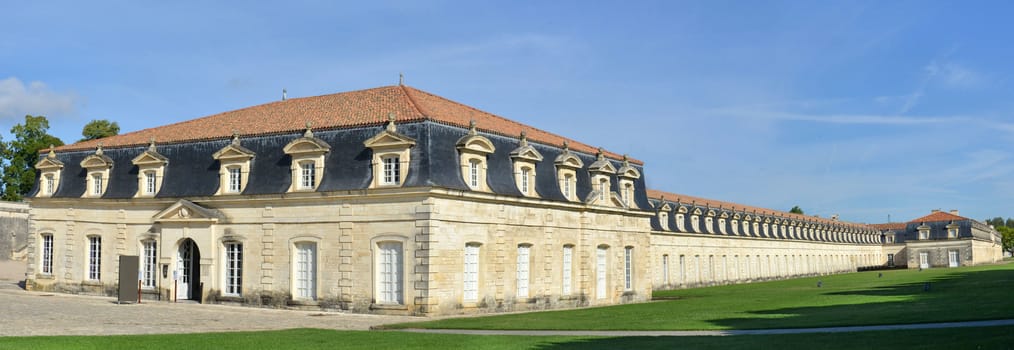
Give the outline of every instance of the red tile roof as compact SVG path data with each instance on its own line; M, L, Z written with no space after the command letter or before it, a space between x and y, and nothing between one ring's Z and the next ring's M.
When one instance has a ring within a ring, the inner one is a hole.
M55 151L94 149L100 143L106 148L146 145L153 137L159 144L230 138L234 132L242 136L248 136L297 132L305 129L306 123L310 122L314 130L346 128L385 124L392 112L395 117L396 123L429 120L444 124L467 128L472 120L476 120L478 130L510 137L518 137L523 130L530 140L562 148L563 141L568 141L572 150L592 154L598 153L596 147L575 141L407 86L399 85L310 97L287 99L217 114L205 117L95 140L57 147ZM619 160L623 156L610 152L605 152L606 156ZM639 161L631 159L631 163L644 164Z
M907 223L884 223L880 224L870 224L869 226L881 231L888 230L903 230L907 227Z
M813 221L828 224L838 224L852 227L863 228L870 228L865 224L853 223L797 214L735 203L715 200L681 194L671 193L657 190L647 189L647 197L654 199L664 199L671 202L678 202L703 206L741 211L766 215L771 215L800 220Z
M952 221L969 220L967 218L942 211L938 211L922 217L914 219L909 222L931 222L948 221Z

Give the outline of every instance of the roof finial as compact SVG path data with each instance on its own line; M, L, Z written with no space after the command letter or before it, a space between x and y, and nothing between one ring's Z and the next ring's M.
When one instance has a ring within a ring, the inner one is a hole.
M399 75L399 85L402 86L404 85L404 74L400 72Z
M240 137L238 132L234 129L232 132L232 144L235 145L239 145L240 143Z
M287 90L283 88L282 93L282 101L288 100L287 99Z
M565 153L568 153L570 151L569 148L569 142L566 140L564 140L563 143L563 149Z
M102 146L103 146L101 142L99 142L97 146L97 149L95 153L97 155L103 155L103 150Z
M597 150L597 160L604 160L604 151L602 147L598 147Z
M630 167L629 160L628 154L623 154L622 158L623 164L626 167Z
M528 146L526 131L523 130L520 135L520 146L523 147Z
M469 135L477 135L477 123L475 119L471 119L469 125Z
M156 151L156 147L155 138L153 137L152 136L149 140L149 146L148 150L152 152L154 152Z
M47 157L48 158L52 158L50 159L56 158L55 152L54 150L55 146L52 144L50 144L49 147L49 151Z
M391 112L388 116L388 123L386 127L387 131L394 132L396 132L395 119L396 119L395 114L396 113Z
M306 129L304 133L304 137L311 138L313 137L312 128L312 122L310 121L308 121L305 123Z

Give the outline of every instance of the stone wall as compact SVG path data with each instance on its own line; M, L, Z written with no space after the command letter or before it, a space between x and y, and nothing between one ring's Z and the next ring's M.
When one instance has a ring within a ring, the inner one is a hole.
M29 206L25 203L0 202L0 260L25 260L27 257L27 252L29 225Z

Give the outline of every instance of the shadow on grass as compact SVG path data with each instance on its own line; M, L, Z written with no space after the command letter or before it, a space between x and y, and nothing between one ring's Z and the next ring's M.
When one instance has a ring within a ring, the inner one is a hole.
M861 302L839 305L785 308L752 312L756 317L747 317L710 320L713 324L734 329L804 328L851 325L901 324L1000 319L1014 318L1014 298L1009 298L1009 292L1014 286L1014 270L958 271L918 281L887 285L867 289L843 291L823 291L815 286L814 294L838 297L859 296L894 297L901 300L878 302ZM777 326L773 327L771 318L777 318Z

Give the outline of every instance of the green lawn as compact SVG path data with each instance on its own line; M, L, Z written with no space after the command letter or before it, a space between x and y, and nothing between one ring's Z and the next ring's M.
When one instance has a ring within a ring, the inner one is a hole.
M0 338L0 349L93 349L100 350L126 349L131 350L154 349L357 349L533 349L553 350L638 349L723 349L734 348L765 349L773 348L842 349L1011 349L1014 326L956 329L897 331L827 334L769 335L717 337L552 337L439 335L394 332L342 331L307 329L259 332L89 337L16 337Z
M392 325L392 328L530 329L587 330L694 330L796 328L855 325L896 324L1014 318L1014 264L1008 264L962 268L868 272L790 280L660 292L655 293L656 302L604 307L468 318L458 318L427 322ZM928 281L930 285L929 292L923 289Z

